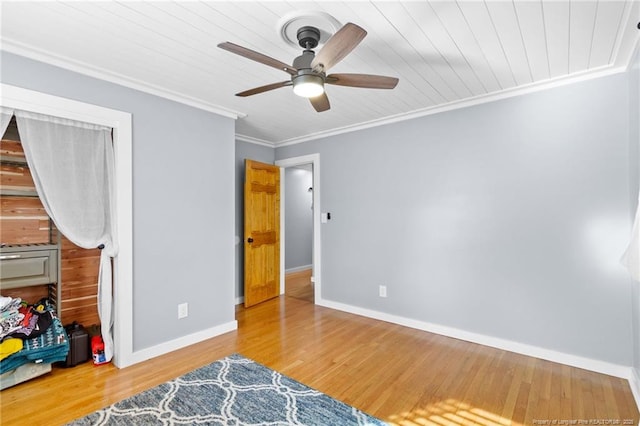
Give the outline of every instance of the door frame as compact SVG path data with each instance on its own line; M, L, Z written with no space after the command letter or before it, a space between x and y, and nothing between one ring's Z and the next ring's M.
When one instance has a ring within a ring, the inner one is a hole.
M281 187L280 208L280 268L281 272L280 281L280 294L284 294L285 290L285 212L285 186L286 182L284 169L290 167L308 164L312 164L313 192L312 190L313 208L313 239L312 274L314 285L314 304L318 304L321 299L321 248L320 225L321 212L320 195L321 191L320 178L320 154L316 153L307 155L276 160L274 164L281 168L281 176L280 183Z
M113 131L113 141L115 157L115 195L116 205L118 253L114 258L113 288L114 292L113 303L114 364L120 369L135 363L133 348L133 283L132 204L132 121L130 113L116 110L6 84L0 84L1 94L0 105L7 107L111 127Z

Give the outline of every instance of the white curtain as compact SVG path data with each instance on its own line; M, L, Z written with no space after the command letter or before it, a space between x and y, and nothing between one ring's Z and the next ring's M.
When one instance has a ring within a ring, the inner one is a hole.
M39 196L45 209L59 230L73 243L84 248L102 247L98 287L98 311L100 316L106 359L111 361L113 354L112 321L112 269L111 258L117 254L116 229L114 198L114 152L110 128L35 113L16 110L14 111L23 148Z
M633 279L640 282L640 193L639 196L639 204L637 209L630 242L628 247L621 260L622 264L628 269Z
M13 110L4 107L0 107L0 136L3 136L6 131L6 130L13 115Z

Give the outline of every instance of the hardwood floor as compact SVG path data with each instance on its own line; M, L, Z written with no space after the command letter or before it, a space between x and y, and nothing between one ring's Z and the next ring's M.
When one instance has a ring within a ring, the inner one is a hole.
M292 297L313 303L314 301L314 289L311 281L312 269L306 269L304 270L287 273L285 277L285 292L286 296Z
M475 424L488 426L549 424L624 425L637 425L640 417L628 384L625 380L399 326L317 306L294 297L283 296L247 309L237 307L238 330L121 370L109 365L93 366L90 362L70 369L55 368L52 373L0 392L2 425L45 424L62 424L235 352L241 354L393 424L438 426Z

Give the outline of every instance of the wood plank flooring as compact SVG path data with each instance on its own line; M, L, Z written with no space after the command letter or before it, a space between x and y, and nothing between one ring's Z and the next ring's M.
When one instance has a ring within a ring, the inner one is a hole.
M285 292L286 296L295 298L313 303L314 301L314 290L311 281L312 269L306 269L304 270L287 273L285 277Z
M237 307L238 330L121 370L110 365L94 366L90 362L70 369L54 368L52 373L0 392L2 425L44 424L49 425L62 424L233 353L239 353L395 425L479 425L488 426L560 424L637 424L640 417L628 384L625 380L395 325L317 306L294 297L282 296L247 309Z

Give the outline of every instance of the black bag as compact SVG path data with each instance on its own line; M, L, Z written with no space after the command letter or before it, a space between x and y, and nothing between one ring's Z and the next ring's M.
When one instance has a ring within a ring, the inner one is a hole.
M73 367L86 361L91 358L90 353L90 342L89 335L83 326L74 321L72 324L65 326L65 330L68 336L70 349L65 362L64 366L69 367Z

